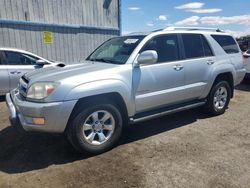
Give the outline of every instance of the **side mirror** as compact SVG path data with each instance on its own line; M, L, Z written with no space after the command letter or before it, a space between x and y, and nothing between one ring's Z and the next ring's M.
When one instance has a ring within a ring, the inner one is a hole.
M248 54L243 54L243 57L247 59L248 58L250 58L250 55Z
M148 50L143 52L138 56L137 61L135 65L138 66L142 64L152 64L157 63L158 59L158 55L156 51L152 50Z
M42 65L41 66L49 64L49 63L44 60L39 59L39 60L36 61L37 66L38 65Z

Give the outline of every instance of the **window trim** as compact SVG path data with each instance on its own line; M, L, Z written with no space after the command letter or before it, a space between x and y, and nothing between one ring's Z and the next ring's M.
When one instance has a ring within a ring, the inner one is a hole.
M174 61L164 62L159 62L152 64L142 64L139 66L149 66L163 64L175 63L183 60L183 58L182 53L180 40L179 35L178 33L169 33L165 34L161 34L154 36L147 40L145 44L143 45L139 51L138 55L139 55L143 52L145 51L142 51L145 46L152 40L158 37L173 35L176 35L177 38L178 48L179 59Z

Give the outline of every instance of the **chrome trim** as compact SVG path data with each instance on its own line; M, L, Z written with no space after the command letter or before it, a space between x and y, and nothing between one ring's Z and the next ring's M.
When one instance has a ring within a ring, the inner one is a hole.
M7 94L6 95L6 103L8 107L10 114L10 118L14 119L15 118L17 117L16 113L16 109L12 101L10 93L9 93Z
M188 105L181 107L171 110L166 111L151 115L139 118L138 119L130 118L130 123L136 123L145 121L156 118L166 115L167 115L178 112L193 108L198 107L204 105L205 105L206 101L197 103L189 105Z

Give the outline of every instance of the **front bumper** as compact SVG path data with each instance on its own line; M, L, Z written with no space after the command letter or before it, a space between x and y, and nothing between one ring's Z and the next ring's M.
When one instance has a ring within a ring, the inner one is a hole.
M46 132L55 133L63 133L66 127L68 120L73 109L77 101L78 100L58 102L48 103L41 103L29 102L21 99L18 92L12 91L11 93L6 95L6 102L10 112L10 121L13 126L20 127L26 131ZM45 118L45 125L37 125L33 124L32 118L38 118L41 117Z

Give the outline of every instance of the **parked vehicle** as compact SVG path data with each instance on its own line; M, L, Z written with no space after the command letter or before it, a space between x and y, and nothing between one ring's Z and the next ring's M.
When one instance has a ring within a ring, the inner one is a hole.
M51 65L57 65L50 61L31 53L23 50L11 48L0 48L0 96L4 95L9 92L13 89L17 87L19 80L21 76L28 72L41 67Z
M203 28L178 28L173 27L146 34L135 34L113 38L109 40L96 49L82 64L61 67L52 67L25 74L20 81L19 87L6 96L7 104L10 110L10 119L12 124L22 128L26 131L34 131L56 133L66 133L69 140L76 149L93 154L105 152L116 145L122 133L123 127L128 123L133 124L168 114L196 107L203 106L213 115L223 114L227 108L230 100L234 95L234 86L240 83L244 78L246 71L243 65L243 57L238 45L233 37L219 30Z
M244 61L247 73L246 76L246 78L250 78L250 49L247 50L247 51L243 53Z

